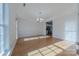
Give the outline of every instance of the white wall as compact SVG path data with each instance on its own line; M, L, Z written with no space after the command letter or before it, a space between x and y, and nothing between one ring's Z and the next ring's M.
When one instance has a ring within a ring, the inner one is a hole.
M20 37L24 37L35 36L42 35L42 23L37 22L36 19L32 19L31 16L29 19L27 15L26 14L27 18L26 19L18 18L18 36Z
M8 4L9 6L9 41L10 49L10 53L12 53L12 49L13 50L17 40L16 37L16 4Z
M43 31L45 34L46 31L45 30L46 24L44 24L48 21L52 20L53 22L53 26L52 24L53 28L53 31L52 29L53 33L52 37L60 38L61 39L65 39L65 23L69 21L73 21L76 26L75 27L77 30L77 21L78 21L77 17L78 9L77 11L78 7L77 9L77 4L71 4L71 6L66 6L67 10L63 13L61 13L61 14L56 16L55 14L52 18L51 16L51 19L47 19L43 24L44 27L45 26L44 28L43 26Z
M53 37L64 39L64 18L62 17L63 18L59 17L61 18L54 18L53 23Z
M50 17L53 22L53 37L55 37L63 39L65 38L65 34L64 36L65 32L64 34L65 30L64 27L65 29L65 20L67 20L69 18L76 20L76 18L75 18L77 15L76 16L77 12L77 4L26 4L26 7L23 7L22 4L18 4L19 6L17 11L18 19L19 17L18 22L19 22L18 27L19 28L18 31L18 36L21 37L25 37L39 35L45 35L46 33L46 29L45 31L46 27L46 24L44 23L47 21L51 20L49 19ZM37 16L40 10L41 11L43 12L42 18L43 16L45 18L45 22L41 22L43 23L37 23L36 20ZM73 15L75 16L72 16Z
M74 23L77 27L77 4L73 4L72 7L68 8L67 12L66 10L65 13L61 14L57 17L54 17L53 24L53 37L64 39L65 39L65 23L68 21L74 21ZM75 27L76 29L78 28L76 27Z
M42 24L44 24L42 22L40 23L36 21L37 17L33 17L35 16L29 12L31 12L33 11L28 11L30 10L29 7L25 6L27 7L23 7L23 5L22 4L18 4L17 13L17 17L18 21L17 19L18 23L18 37L20 38L21 37L25 37L34 36L43 35L43 28L42 30L43 26ZM34 10L33 13L34 12L35 12Z

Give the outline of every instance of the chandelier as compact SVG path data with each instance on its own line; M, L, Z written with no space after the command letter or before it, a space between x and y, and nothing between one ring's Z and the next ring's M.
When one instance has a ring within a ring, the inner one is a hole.
M40 16L42 16L42 12L40 12L38 14L39 16L36 20L37 22L41 22L45 20Z

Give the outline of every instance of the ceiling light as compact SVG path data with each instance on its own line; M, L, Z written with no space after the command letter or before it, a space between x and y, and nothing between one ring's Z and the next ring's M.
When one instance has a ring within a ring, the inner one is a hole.
M37 18L36 20L37 22L41 22L45 20L42 18Z
M38 22L42 22L44 19L40 16L42 16L42 12L39 12L39 17L35 20Z

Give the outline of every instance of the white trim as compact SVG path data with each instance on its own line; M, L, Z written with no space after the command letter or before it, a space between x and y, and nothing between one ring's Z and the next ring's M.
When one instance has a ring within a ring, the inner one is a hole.
M16 39L13 47L9 52L7 55L7 56L11 56L16 44L18 39L17 40Z
M0 56L3 56L4 52L2 52L1 51Z
M4 52L0 53L0 56L10 56L10 51L7 53Z
M10 56L11 51L9 51L6 56Z
M52 37L64 40L65 39L54 35Z

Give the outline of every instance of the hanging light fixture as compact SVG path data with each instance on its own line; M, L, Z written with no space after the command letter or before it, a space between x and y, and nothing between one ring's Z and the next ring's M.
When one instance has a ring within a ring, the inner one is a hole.
M45 19L41 18L37 18L37 20L36 18L37 22L41 22Z
M37 20L36 18L37 22L42 22L44 19L40 17L38 17ZM42 12L39 12L39 16L40 16L41 16Z

